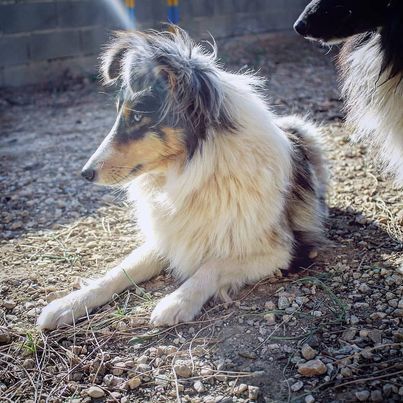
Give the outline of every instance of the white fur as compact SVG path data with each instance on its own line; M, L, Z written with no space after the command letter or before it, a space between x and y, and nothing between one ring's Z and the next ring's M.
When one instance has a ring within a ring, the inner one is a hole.
M380 47L380 35L375 35L368 42L355 49L348 56L343 66L345 80L343 84L342 91L346 99L348 112L347 121L357 129L354 138L358 140L365 139L372 149L380 158L385 170L395 176L398 184L403 186L403 77L401 73L388 80L388 69L380 75L382 60L382 53Z
M152 277L168 266L184 283L173 293L162 299L151 314L151 322L156 325L169 325L193 319L208 299L217 294L227 296L227 291L261 279L289 266L293 251L293 235L288 216L292 211L296 225L308 231L321 231L320 209L315 200L307 203L311 210L302 208L300 218L297 204L290 210L290 188L293 178L293 146L287 135L276 123L264 100L256 90L256 79L249 75L235 75L216 69L225 99L225 105L236 123L236 133L224 133L210 129L209 135L194 155L184 166L174 159L165 173L144 173L131 182L128 188L129 199L133 201L137 223L145 243L119 265L91 284L46 306L38 320L39 327L52 329L66 323L70 323L111 299L112 295ZM279 120L280 127L299 127L302 133L309 130L313 155L320 151L314 138L318 132L301 119ZM319 156L312 164L318 169L313 173L318 197L322 197L326 179L322 160Z

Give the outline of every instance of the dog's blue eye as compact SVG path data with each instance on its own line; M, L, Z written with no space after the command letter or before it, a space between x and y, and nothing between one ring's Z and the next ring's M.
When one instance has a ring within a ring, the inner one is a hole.
M139 113L135 113L133 116L134 121L136 122L140 122L143 116L143 115Z

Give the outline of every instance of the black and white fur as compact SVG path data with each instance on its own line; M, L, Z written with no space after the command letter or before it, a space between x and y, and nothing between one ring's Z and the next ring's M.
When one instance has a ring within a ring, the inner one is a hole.
M152 311L151 322L155 325L168 325L191 320L198 314L207 300L216 295L226 298L230 291L301 263L323 240L323 223L326 210L323 198L326 190L327 174L317 128L298 117L277 118L270 110L261 92L261 79L253 75L227 72L218 65L215 50L211 52L194 42L182 31L176 29L176 33L121 33L111 42L103 55L102 71L106 84L118 84L120 90L117 119L111 131L84 167L83 175L94 183L124 186L132 203L143 243L117 266L87 286L49 304L42 312L38 320L39 327L51 329L74 321L93 309L110 301L113 295L149 279L168 267L183 282L178 289L161 300Z
M403 1L399 0L313 0L308 5L293 27L303 36L329 44L346 41L341 51L338 64L342 79L342 93L346 101L347 121L357 129L354 138L368 142L372 150L378 155L385 170L395 176L397 184L403 185Z

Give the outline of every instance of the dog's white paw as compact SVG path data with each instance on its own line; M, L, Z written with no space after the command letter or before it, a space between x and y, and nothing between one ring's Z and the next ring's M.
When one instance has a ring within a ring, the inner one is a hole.
M178 323L191 321L200 310L201 306L191 299L193 298L184 298L179 292L175 292L163 298L157 305L152 312L150 322L155 326L170 326Z
M89 297L89 291L82 289L73 292L62 298L57 299L48 304L42 311L37 320L37 324L39 328L52 330L66 324L71 324L81 317L85 316L90 309L87 305Z

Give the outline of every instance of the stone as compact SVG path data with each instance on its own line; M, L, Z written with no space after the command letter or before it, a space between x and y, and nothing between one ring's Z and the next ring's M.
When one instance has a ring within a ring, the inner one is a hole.
M303 357L307 360L311 360L315 358L318 352L307 344L304 344L301 349L301 353Z
M6 344L10 342L11 340L11 335L7 328L5 327L0 327L0 344Z
M180 360L179 360L175 362L174 366L174 370L177 376L181 377L182 378L187 378L191 376L192 374L192 368L191 364L186 361Z
M26 369L33 369L35 366L35 360L31 358L26 358L28 359L25 359L23 363L23 367Z
M290 386L292 387L290 387L293 392L296 392L302 389L304 385L302 381L298 381L292 385Z
M280 296L278 300L278 308L281 310L283 310L289 307L290 305L289 299L285 296Z
M260 388L256 386L249 385L248 388L248 396L249 400L257 400L258 397L260 392Z
M105 396L105 394L104 390L99 387L95 386L91 386L91 387L85 390L84 392L89 396L93 398L99 398Z
M268 311L272 311L276 309L276 306L273 301L267 301L265 304L265 309L270 310Z
M353 325L357 325L360 321L360 320L357 316L353 315L351 315L350 319L350 323Z
M199 381L194 382L193 386L196 391L196 392L201 393L203 393L205 390L205 388L202 382L198 380Z
M127 382L127 386L132 390L138 388L141 384L141 379L138 377L131 377Z
M311 360L299 365L298 368L298 373L304 376L309 377L322 375L326 373L327 371L327 367L321 360L317 359L315 360Z
M307 395L305 398L305 403L314 403L315 401L315 399L313 395Z
M370 329L372 330L368 330L368 336L375 344L381 343L382 339L382 331L377 329Z
M353 340L357 332L357 329L355 328L348 328L343 332L342 337L341 335L342 340L349 341Z
M363 390L355 393L356 398L360 401L367 401L369 399L370 393L368 390Z
M237 395L239 395L247 391L248 389L248 385L244 384L241 383L240 385L234 388L234 393Z
M267 324L270 325L274 325L276 322L276 318L274 313L268 313L264 315L264 319L265 319Z
M9 299L8 300L4 300L3 304L4 308L11 310L18 304L13 300Z
M370 401L375 402L382 402L383 400L383 396L381 391L379 390L373 390L370 395Z

